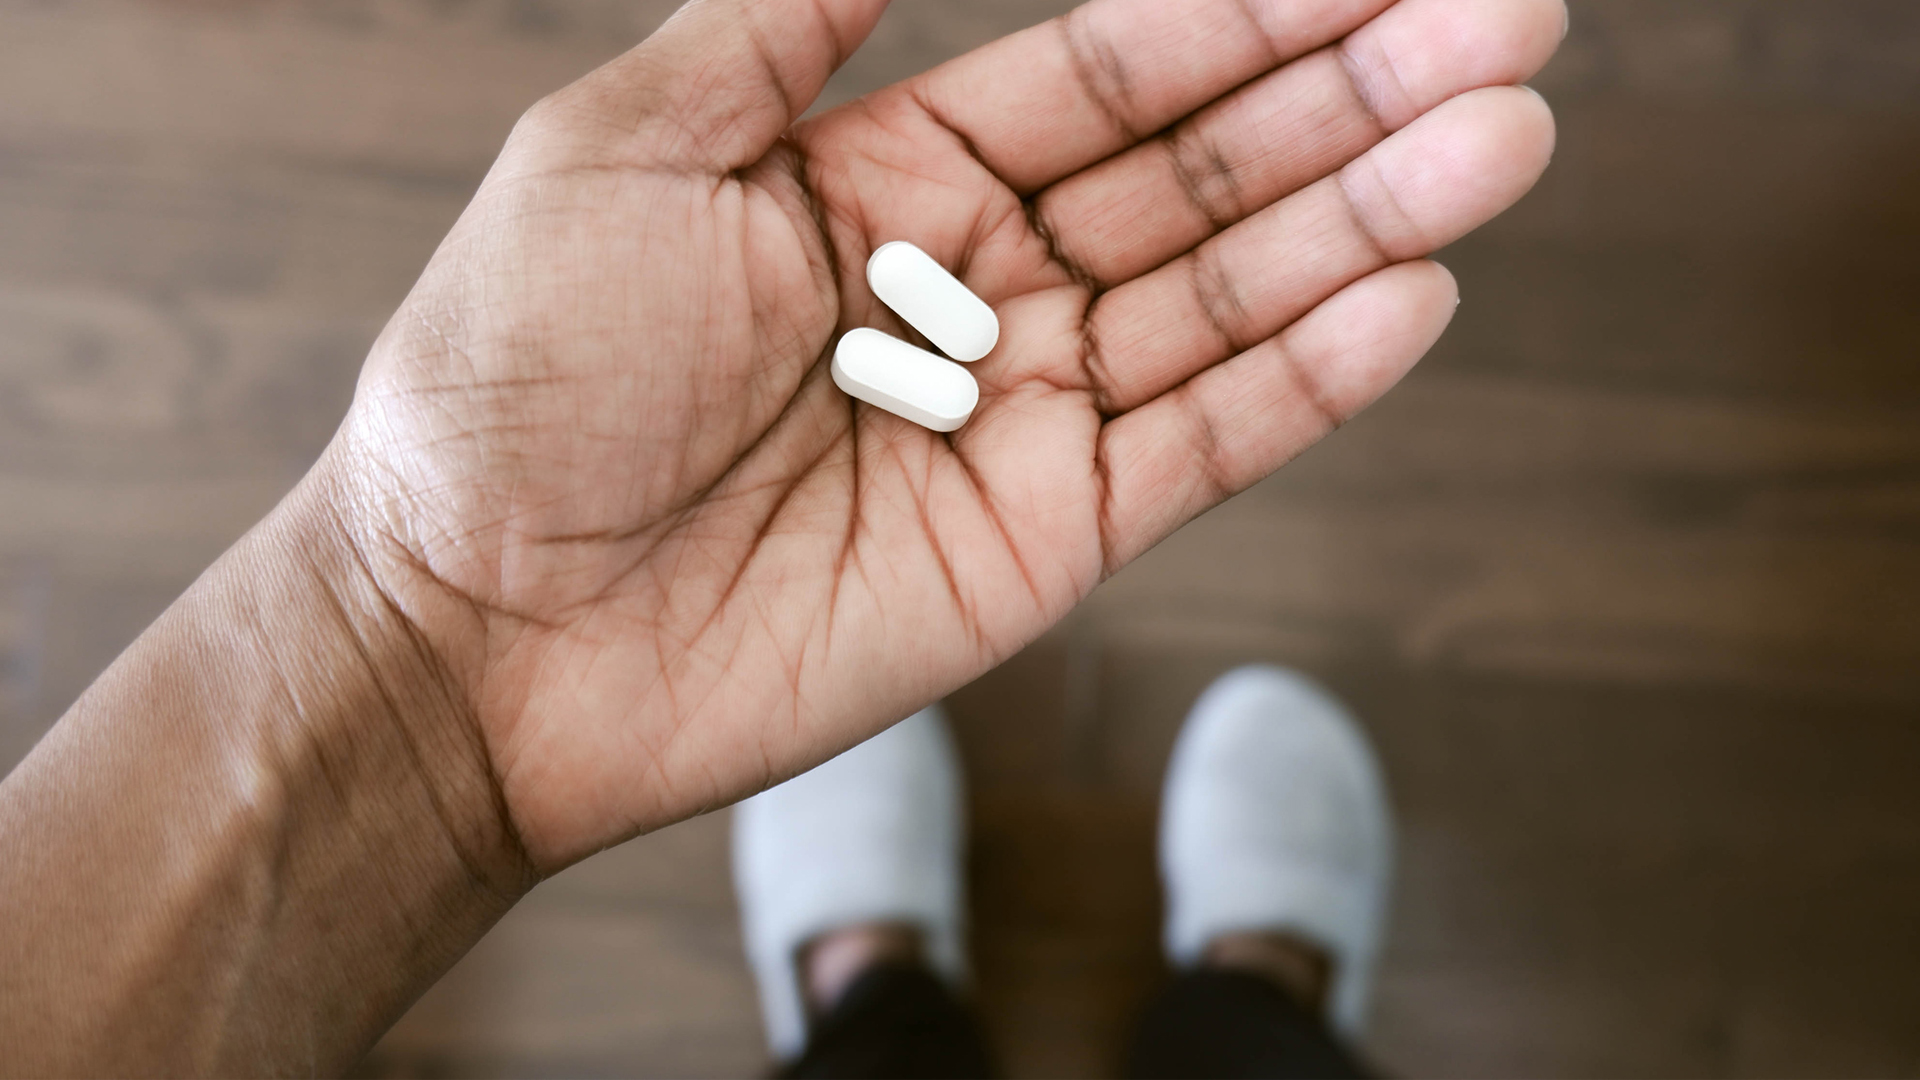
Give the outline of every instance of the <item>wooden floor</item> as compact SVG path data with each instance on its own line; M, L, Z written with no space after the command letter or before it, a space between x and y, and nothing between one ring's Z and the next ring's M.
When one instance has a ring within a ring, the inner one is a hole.
M1437 1076L1856 1076L1920 1072L1920 3L1903 0L1578 0L1575 36L1539 85L1558 106L1563 138L1551 178L1515 214L1445 254L1466 296L1456 329L1400 392L1277 477L1193 527L1114 580L1062 628L952 701L974 778L976 950L983 1009L1015 1075L1099 1075L1157 969L1151 836L1157 775L1184 708L1211 676L1244 659L1285 661L1321 675L1366 717L1387 758L1403 834L1399 890L1370 1049L1392 1071ZM0 768L17 760L88 679L301 473L342 415L360 358L528 103L644 35L668 10L659 0L0 1ZM610 850L541 887L400 1023L364 1067L375 1075L744 1075L765 1068L728 885L723 814ZM873 41L832 85L837 101L1063 8L1058 0L899 0Z

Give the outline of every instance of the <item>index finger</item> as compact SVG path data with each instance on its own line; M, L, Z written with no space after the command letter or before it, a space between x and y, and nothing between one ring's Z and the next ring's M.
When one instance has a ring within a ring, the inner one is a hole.
M984 165L1019 194L1028 194L1139 142L1245 82L1342 38L1394 4L1392 0L1094 0L1060 17L990 44L924 74L908 88L937 120L967 140Z

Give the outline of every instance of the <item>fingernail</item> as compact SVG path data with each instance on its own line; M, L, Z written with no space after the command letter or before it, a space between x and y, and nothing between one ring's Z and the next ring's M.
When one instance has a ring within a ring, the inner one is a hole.
M1563 28L1561 41L1564 41L1569 36L1572 26L1572 17L1570 7L1563 5Z

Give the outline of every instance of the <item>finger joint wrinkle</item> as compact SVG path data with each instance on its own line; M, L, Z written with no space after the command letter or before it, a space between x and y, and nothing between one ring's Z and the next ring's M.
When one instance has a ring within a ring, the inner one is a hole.
M1331 433L1344 425L1346 418L1329 395L1327 386L1299 357L1293 350L1277 343L1280 361L1288 375L1296 393L1321 422L1326 432Z
M1102 416L1111 417L1124 411L1117 399L1116 388L1106 362L1095 318L1095 311L1099 298L1095 297L1088 304L1080 320L1079 335L1079 358L1083 381L1087 389L1092 395L1095 408Z
M1391 83L1400 101L1407 101L1407 94L1389 58L1381 54L1373 64L1363 61L1350 39L1334 46L1334 51L1350 93L1362 112L1383 137L1391 131L1386 121L1386 83Z
M1245 326L1248 321L1247 312L1232 282L1219 265L1217 257L1208 255L1205 248L1191 256L1188 262L1191 288L1200 312L1221 343L1234 355L1251 346L1235 328Z
M1192 206L1203 216L1214 231L1223 230L1243 216L1243 198L1238 177L1233 167L1215 146L1197 134L1177 129L1165 138L1164 143L1176 181Z
M945 109L936 104L927 86L916 80L904 84L907 97L936 125L952 136L960 149L997 182L1022 195L1027 194L1018 188L989 161L973 135L961 127Z
M1109 40L1090 31L1085 25L1089 8L1083 6L1063 17L1058 24L1071 67L1087 99L1102 115L1113 129L1130 144L1138 142L1144 135L1130 119L1131 78L1124 62Z
M1210 491L1209 502L1219 502L1236 493L1222 458L1223 447L1211 412L1192 390L1190 385L1179 395L1194 435L1193 446L1202 476Z
M1335 181L1339 195L1355 234L1372 255L1379 266L1389 266L1405 260L1389 245L1377 220L1379 209L1369 210L1369 207L1384 208L1403 224L1411 224L1399 206L1390 188L1384 183L1374 184L1381 196L1374 200L1363 199L1357 192L1353 174L1355 165L1336 174Z
M1086 290L1089 296L1089 310L1093 300L1106 291L1107 285L1078 259L1065 250L1055 230L1049 222L1037 196L1023 200L1023 208L1029 228L1042 243L1049 261L1062 268L1073 282Z
M1265 63L1268 70L1281 66L1287 60L1275 45L1273 36L1268 30L1264 22L1253 7L1253 0L1235 0L1236 8L1246 24L1251 35L1260 42L1265 51Z

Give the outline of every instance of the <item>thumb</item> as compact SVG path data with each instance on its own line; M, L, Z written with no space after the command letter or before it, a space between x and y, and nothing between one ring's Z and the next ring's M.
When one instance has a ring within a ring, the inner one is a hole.
M552 97L545 105L580 120L583 111L594 129L617 132L631 143L614 149L630 157L722 174L757 161L817 97L830 75L865 40L889 0L691 0L641 45Z

